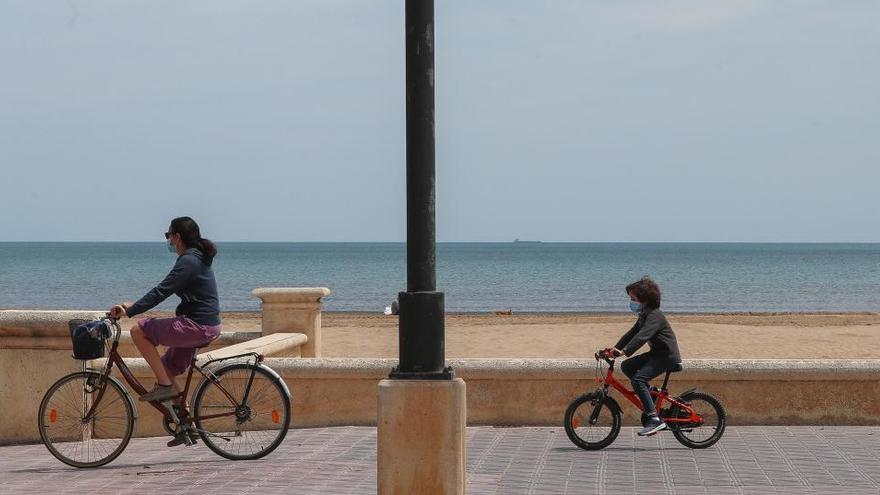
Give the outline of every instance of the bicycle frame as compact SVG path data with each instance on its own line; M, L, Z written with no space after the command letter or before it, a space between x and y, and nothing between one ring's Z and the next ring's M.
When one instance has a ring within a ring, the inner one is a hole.
M703 418L690 407L686 404L669 395L665 382L663 387L657 392L651 390L650 393L655 402L655 407L658 417L662 417L660 413L663 407L663 402L668 402L682 411L686 412L690 415L684 418L674 417L663 417L662 419L668 424L673 424L678 423L691 425L703 423ZM613 388L622 394L626 399L640 410L643 411L642 403L635 392L627 388L616 379L613 374L615 361L604 358L610 366L604 379L598 377L597 380L601 385L603 393L607 395L609 386ZM597 415L601 402L597 404L597 410L593 414Z
M188 413L185 403L188 396L194 370L198 370L204 379L213 381L218 388L237 408L246 405L250 390L256 371L256 366L252 369L241 405L232 396L216 379L211 371L205 372L205 368L209 365L216 362L248 356L253 356L256 362L263 362L263 356L254 352L210 360L201 366L197 366L195 355L187 373L186 384L183 390L174 400L181 403L182 409ZM109 377L114 363L115 363L127 384L139 395L145 394L147 390L132 373L118 352L119 341L121 334L121 327L117 321L111 321L116 330L106 364L101 373L102 378ZM188 414L179 420L181 424L188 425L200 420L206 420L229 416L236 416L236 411L221 413L197 417ZM89 410L82 421L89 421L100 403L106 388L106 384L102 384ZM178 419L177 414L167 408L163 402L152 401L148 403L162 413L164 417Z

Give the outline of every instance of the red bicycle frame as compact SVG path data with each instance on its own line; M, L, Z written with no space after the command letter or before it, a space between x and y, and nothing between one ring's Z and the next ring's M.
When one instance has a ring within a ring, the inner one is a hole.
M663 387L657 391L651 390L650 393L655 402L655 406L657 414L665 423L685 423L691 425L699 425L703 423L703 418L690 407L686 404L669 395L668 391L666 387L667 384L665 380ZM619 392L630 402L640 410L644 410L641 401L638 397L635 392L627 388L616 379L613 374L614 368L614 361L603 357L610 365L605 379L597 378L598 383L603 384L606 395L609 385ZM688 417L683 417L679 414L674 417L663 417L661 414L662 407L664 402L668 402L680 411L688 413Z

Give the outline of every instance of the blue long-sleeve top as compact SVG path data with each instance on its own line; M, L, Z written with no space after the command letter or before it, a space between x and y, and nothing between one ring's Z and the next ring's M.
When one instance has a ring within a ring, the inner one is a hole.
M176 316L187 316L198 324L211 326L220 324L219 298L214 274L210 265L203 262L203 254L199 249L189 248L183 255L179 256L174 266L170 272L160 283L132 305L126 309L126 316L133 317L149 310L168 298L171 294L175 294L182 299L175 312Z

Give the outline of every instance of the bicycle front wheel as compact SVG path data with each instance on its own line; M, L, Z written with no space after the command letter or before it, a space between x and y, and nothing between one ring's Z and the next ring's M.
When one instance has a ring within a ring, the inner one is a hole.
M51 386L42 400L38 415L38 425L41 439L52 455L65 464L80 468L97 467L108 463L120 455L127 445L133 433L135 423L133 407L125 390L116 382L92 370L67 375ZM94 404L94 411L90 418L85 417Z
M247 364L234 364L222 368L214 373L215 379L207 379L202 382L194 397L194 411L196 427L206 446L219 455L232 460L258 459L268 454L278 447L286 435L291 419L291 397L281 378L263 366Z
M593 393L580 396L569 405L565 413L564 420L565 431L572 442L579 447L586 450L598 450L610 445L618 436L621 426L621 417L619 405L613 398ZM594 422L589 421L598 407L598 412Z

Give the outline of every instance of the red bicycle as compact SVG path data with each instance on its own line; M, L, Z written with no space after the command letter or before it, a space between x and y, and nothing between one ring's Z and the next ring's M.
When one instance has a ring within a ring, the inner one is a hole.
M579 447L588 450L597 450L609 446L618 436L621 426L621 408L617 401L609 395L612 386L641 411L643 406L637 395L619 382L613 376L615 360L609 350L601 350L596 353L596 381L601 384L596 391L579 396L567 408L564 419L565 431L572 442ZM681 364L667 372L661 388L651 387L651 395L655 402L657 413L678 441L689 448L699 449L709 447L717 442L723 434L726 423L726 414L720 400L707 393L691 389L677 396L671 396L667 389L670 374L682 370ZM603 361L608 364L607 374L603 377ZM647 414L642 413L643 425Z

